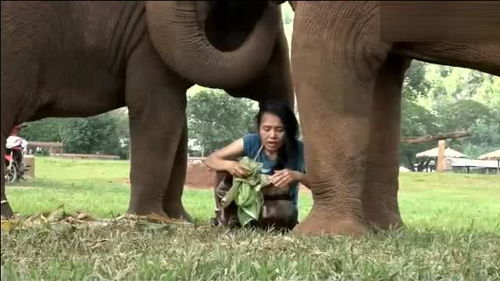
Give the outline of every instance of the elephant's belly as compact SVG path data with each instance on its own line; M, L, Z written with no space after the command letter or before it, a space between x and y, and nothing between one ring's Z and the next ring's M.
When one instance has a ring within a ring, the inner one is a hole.
M100 97L95 97L96 95L89 94L87 95L83 95L79 98L73 98L69 100L65 100L64 102L58 102L53 106L52 115L55 117L87 117L96 115L104 113L117 108L125 106L124 102L120 100L121 98L117 96L103 95L98 96Z
M39 90L40 99L45 102L37 116L38 118L49 117L84 117L96 115L106 112L110 110L125 106L124 91L124 79L110 73L104 68L86 66L56 73L46 73L47 84Z

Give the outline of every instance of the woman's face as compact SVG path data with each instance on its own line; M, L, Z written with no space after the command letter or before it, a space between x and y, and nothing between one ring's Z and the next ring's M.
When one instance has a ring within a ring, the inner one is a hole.
M263 145L266 150L270 152L278 151L284 143L285 133L284 126L279 117L274 114L270 113L264 113L261 118L259 130L259 134Z

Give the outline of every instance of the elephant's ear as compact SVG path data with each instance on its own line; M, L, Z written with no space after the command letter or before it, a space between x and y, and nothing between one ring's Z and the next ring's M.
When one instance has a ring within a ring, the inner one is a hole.
M206 18L206 5L192 1L147 1L145 5L146 9L146 17L148 28L153 45L161 57L172 69L191 82L210 87L223 88L235 87L244 84L257 76L267 64L271 56L281 22L280 7L272 3L265 9L250 35L240 47L234 50L223 52L214 47L207 38L204 29L200 27L200 19Z

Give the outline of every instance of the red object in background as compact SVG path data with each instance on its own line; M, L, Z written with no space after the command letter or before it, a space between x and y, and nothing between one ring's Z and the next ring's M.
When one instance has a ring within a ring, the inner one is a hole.
M5 154L5 160L6 160L10 163L12 160L13 162L13 156L10 154Z

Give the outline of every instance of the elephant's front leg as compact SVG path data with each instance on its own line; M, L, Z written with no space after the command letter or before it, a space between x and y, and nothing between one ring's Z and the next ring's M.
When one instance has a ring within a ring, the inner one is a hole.
M15 111L16 107L12 105L20 103L18 98L23 96L19 95L14 94L23 92L28 93L30 92L24 88L20 91L14 88L4 88L6 84L4 80L9 75L5 75L2 70L2 88L1 111L1 130L0 147L1 155L4 156L6 152L6 140L10 134L16 122L14 118L19 112ZM5 180L6 164L4 158L1 163L1 184L0 189L1 211L0 215L4 218L12 218L14 215L13 211L7 199L6 195L5 184L6 184ZM7 96L7 93L11 94L15 93L11 96ZM2 67L3 70L3 64Z
M6 161L2 160L1 167L2 171L1 178L1 187L0 185L1 191L0 189L1 195L1 216L6 218L10 218L13 216L13 212L7 199L5 191L5 162ZM5 147L7 135L6 130L4 132L4 129L2 125L1 140L1 154L5 156Z
M345 234L357 236L365 233L367 229L362 210L361 197L365 172L369 134L373 83L369 76L367 67L363 66L362 54L357 54L361 42L347 41L357 30L350 31L348 26L343 28L347 34L342 34L340 27L325 26L329 23L320 17L322 9L328 9L329 2L319 2L312 4L301 2L300 8L295 15L294 35L292 43L292 74L304 137L307 172L314 201L312 210L305 220L295 227L294 232L302 234ZM340 33L337 38L328 40L335 33ZM308 10L305 5L311 5Z
M378 39L373 28L377 21L375 3L344 2L340 1L311 3L303 1L296 8L292 46L292 74L304 137L307 172L314 201L312 209L307 218L293 230L301 234L344 234L356 236L364 234L368 229L363 215L362 200L368 150L373 93L377 71L384 60L388 47L377 45Z
M143 214L155 213L161 215L171 215L169 208L165 208L165 203L176 205L183 210L180 198L182 192L178 192L171 199L168 187L172 180L172 171L176 164L174 159L186 160L176 156L179 151L179 146L183 147L185 141L184 134L186 119L185 114L186 100L185 91L189 85L167 69L149 43L146 39L131 56L128 63L126 93L126 101L129 109L131 146L131 196L128 213ZM177 173L185 173L185 170L181 171L176 170Z
M172 218L178 218L185 219L189 221L193 220L185 210L181 201L183 192L187 168L187 143L188 139L187 132L187 123L184 122L181 138L178 145L167 189L166 195L163 202L163 207L168 216Z
M401 116L401 89L405 70L410 61L403 57L390 54L378 72L373 95L373 102L370 133L370 137L365 184L362 195L363 211L365 218L372 227L385 230L402 225L398 204L397 196L399 185L398 181L399 165L400 122Z

